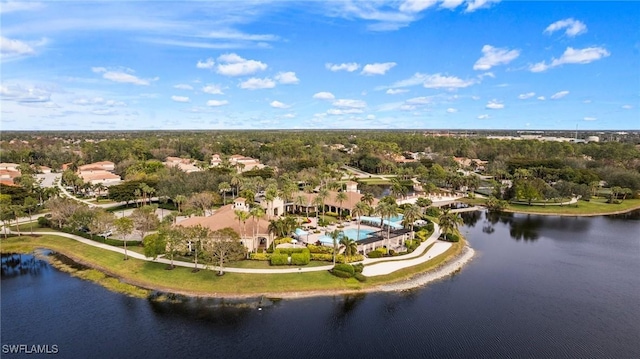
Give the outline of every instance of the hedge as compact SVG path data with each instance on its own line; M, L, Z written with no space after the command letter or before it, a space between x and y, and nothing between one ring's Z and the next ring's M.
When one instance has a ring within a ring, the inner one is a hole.
M354 278L355 278L359 281L361 282L365 282L367 279L368 278L361 273L355 273Z
M279 265L287 265L288 263L288 256L287 254L273 253L271 256L270 260L270 264L278 266Z
M353 275L347 272L339 271L341 270L335 270L335 269L331 271L332 274L338 277L343 278L351 278Z
M352 265L356 274L358 273L362 273L362 272L364 268L364 264L360 263L357 263Z
M291 254L291 264L296 265L305 265L309 264L310 260L310 254L307 250L307 252L295 253Z
M446 233L446 234L442 236L444 240L451 242L458 242L460 238L459 237L458 235L450 233Z
M288 237L284 237L282 238L278 238L274 240L274 242L276 246L280 244L286 243L290 243L292 242L292 238Z
M380 252L376 250L370 252L366 255L370 258L379 258L383 257L383 254Z
M277 248L274 252L274 254L277 253L290 255L294 253L308 253L310 252L309 249L305 248Z
M329 254L332 253L333 249L330 247L320 245L320 246L315 245L311 244L308 244L307 247L311 254L312 253L325 253Z
M335 265L333 269L335 272L336 270L339 271L346 272L350 274L350 276L353 276L355 273L354 267L351 265L349 264L339 263Z
M270 260L271 256L271 254L265 253L251 253L250 255L250 259L253 260L266 261Z

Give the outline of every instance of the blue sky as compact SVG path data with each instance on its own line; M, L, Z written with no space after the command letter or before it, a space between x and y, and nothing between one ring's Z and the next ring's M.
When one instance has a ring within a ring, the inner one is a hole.
M1 30L1 130L117 130L140 129L393 128L494 129L640 129L640 2L441 0L403 0L395 1L154 1L107 1L0 2Z

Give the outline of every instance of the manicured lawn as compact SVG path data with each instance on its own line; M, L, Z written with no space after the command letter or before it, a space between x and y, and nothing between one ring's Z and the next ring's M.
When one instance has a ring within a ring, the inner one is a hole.
M29 253L38 248L47 248L65 255L82 264L89 264L111 275L123 278L129 283L148 288L155 288L176 293L185 292L197 294L258 295L267 293L323 291L357 290L396 280L408 278L419 272L436 266L462 246L462 242L454 244L451 249L427 263L398 271L388 275L370 278L366 283L362 283L353 278L345 279L338 278L325 271L305 273L270 274L248 274L230 273L220 276L209 270L202 270L193 274L192 269L179 267L168 271L166 264L130 259L124 262L122 254L96 248L59 236L46 235L41 237L16 237L0 240L1 251L6 253L15 252Z
M391 181L390 180L377 177L374 177L370 178L358 178L358 182L363 184L370 185L387 185L391 183Z
M23 233L26 233L31 231L31 227L33 227L33 232L49 232L53 230L51 228L43 227L39 227L39 226L35 221L31 223L23 223L18 226L13 225L9 228L13 231L17 231L19 226L19 230Z
M619 204L612 204L606 203L606 199L602 198L593 198L589 201L578 201L577 206L576 204L564 206L533 206L514 204L510 204L506 210L510 212L536 213L545 214L572 215L599 215L623 211L627 211L633 209L640 208L640 199L628 199Z
M247 260L239 261L231 262L226 266L231 267L241 268L264 269L274 269L297 268L304 268L324 266L333 264L331 262L317 261L311 261L308 265L300 266L270 266L269 261Z

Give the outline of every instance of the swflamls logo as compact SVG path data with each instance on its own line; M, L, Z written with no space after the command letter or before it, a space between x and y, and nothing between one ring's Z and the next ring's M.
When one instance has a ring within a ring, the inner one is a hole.
M2 353L5 354L57 354L59 351L58 345L38 345L16 344L2 344Z

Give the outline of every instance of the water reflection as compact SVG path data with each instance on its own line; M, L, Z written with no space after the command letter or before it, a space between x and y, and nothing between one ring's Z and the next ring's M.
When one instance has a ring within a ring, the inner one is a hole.
M152 309L156 315L166 317L177 317L193 319L230 327L237 327L242 325L242 321L248 317L250 313L256 312L259 305L259 300L254 299L244 300L237 300L210 298L193 298L175 295L162 295L153 295L149 300Z
M2 278L10 278L28 274L29 275L38 275L42 271L48 269L48 263L44 260L32 255L16 254L1 254L1 266L0 273Z

